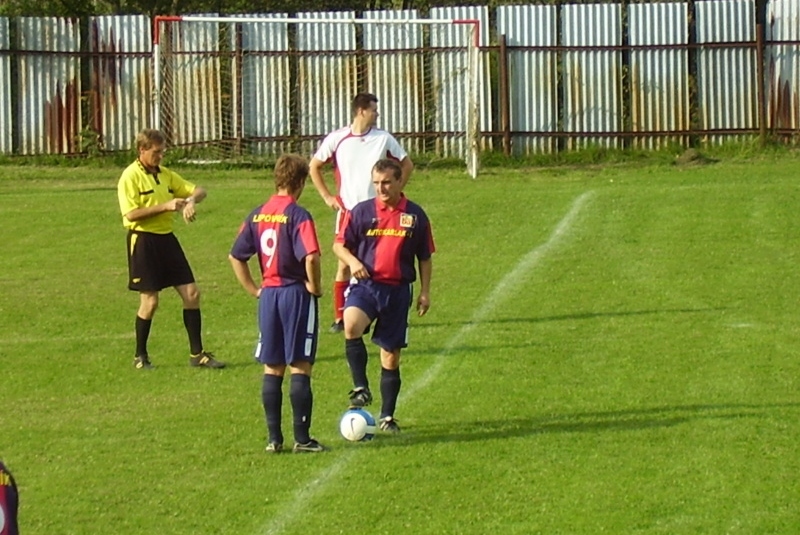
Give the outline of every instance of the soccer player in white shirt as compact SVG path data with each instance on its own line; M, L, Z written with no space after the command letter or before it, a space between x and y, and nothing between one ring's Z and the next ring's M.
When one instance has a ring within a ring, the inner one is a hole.
M376 196L371 177L371 169L377 161L384 158L390 158L399 162L402 170L401 188L405 186L414 167L407 153L392 135L376 127L378 116L378 97L369 93L358 93L352 101L352 121L350 125L334 131L327 135L310 161L309 174L318 192L329 207L338 211L335 231L337 232L347 210L351 209L358 203ZM344 294L351 276L348 266L339 259L334 284L333 299L335 316L330 332L341 332L343 328L342 317L344 305ZM322 168L328 162L332 162L337 194L332 194L326 184L322 174Z

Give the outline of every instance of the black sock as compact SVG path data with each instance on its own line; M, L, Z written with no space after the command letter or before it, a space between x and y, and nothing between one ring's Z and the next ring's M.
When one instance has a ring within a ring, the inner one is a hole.
M293 410L293 429L296 443L305 444L310 441L310 430L313 400L310 377L303 374L291 374L290 399Z
M382 403L380 417L393 416L395 411L398 398L401 386L401 380L399 368L392 370L381 368L381 382L380 386Z
M262 404L264 408L268 433L268 441L283 444L283 437L281 427L282 391L282 387L283 377L264 373L262 387Z
M152 322L152 319L143 319L137 315L135 324L136 344L136 356L148 356L147 346Z
M347 339L345 342L345 348L346 356L351 373L354 387L369 387L367 376L367 366L368 354L362 337L355 339Z
M202 337L201 332L201 313L199 309L183 309L183 320L189 338L190 348L190 353L193 355L197 355L203 351Z

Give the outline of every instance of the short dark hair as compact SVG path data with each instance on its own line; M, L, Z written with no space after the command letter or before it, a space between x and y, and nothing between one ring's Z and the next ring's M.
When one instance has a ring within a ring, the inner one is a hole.
M137 150L148 150L154 145L164 145L166 142L166 138L160 130L154 129L143 129L137 134L136 141L136 146Z
M378 102L378 98L373 94L364 92L356 94L352 102L352 113L354 116L361 110L368 109L373 102L376 103Z
M402 178L402 169L399 163L395 160L387 158L377 160L372 169L373 172L385 173L386 172L391 171L396 179L399 180Z
M288 153L279 157L274 167L274 174L276 190L282 189L286 189L293 193L299 191L304 184L309 172L309 168L308 163L305 158L297 154Z

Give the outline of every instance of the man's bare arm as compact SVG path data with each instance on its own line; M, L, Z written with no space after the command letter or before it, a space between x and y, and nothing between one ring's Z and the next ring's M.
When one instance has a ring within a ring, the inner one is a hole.
M337 210L343 209L336 196L331 193L325 182L322 172L322 168L325 163L313 157L312 158L309 164L309 174L316 189L328 207Z

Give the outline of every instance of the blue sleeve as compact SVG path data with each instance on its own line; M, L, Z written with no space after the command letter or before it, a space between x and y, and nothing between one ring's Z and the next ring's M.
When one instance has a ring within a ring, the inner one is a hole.
M254 225L249 222L252 221L252 214L240 226L239 231L231 249L230 255L238 260L246 262L251 257L258 252L257 241L254 235Z

